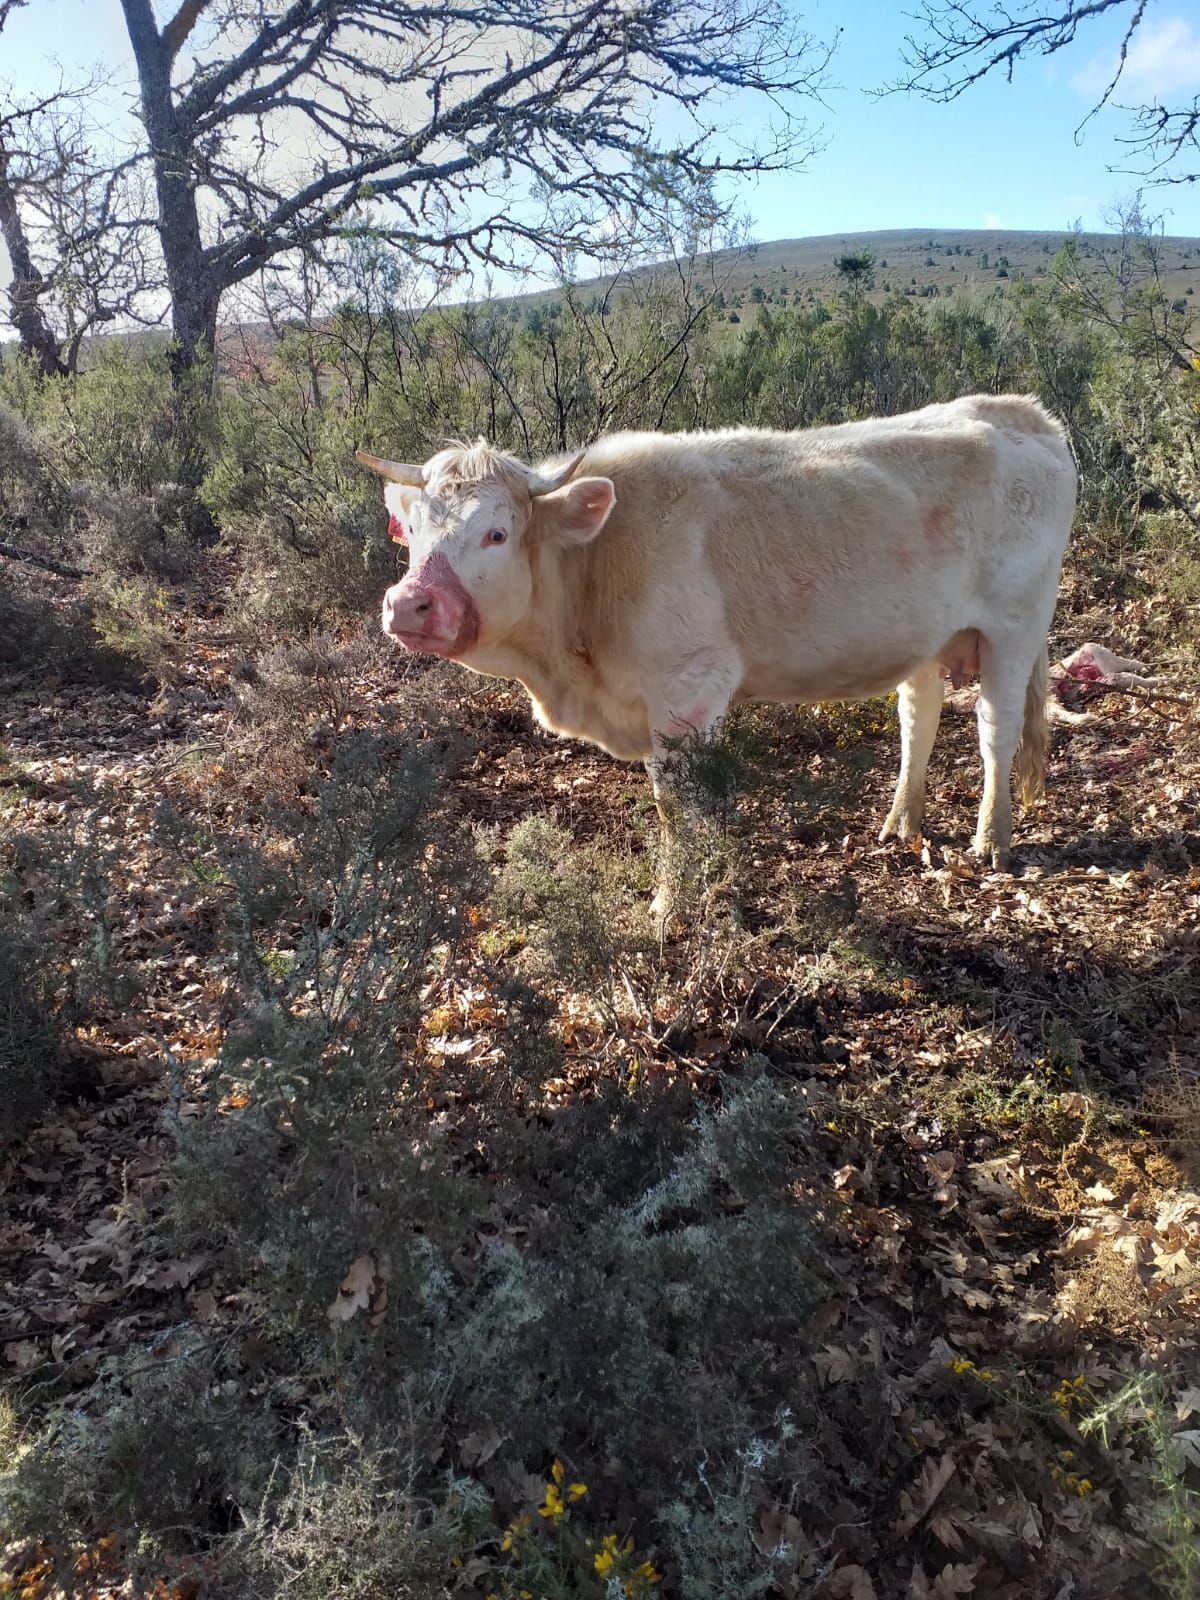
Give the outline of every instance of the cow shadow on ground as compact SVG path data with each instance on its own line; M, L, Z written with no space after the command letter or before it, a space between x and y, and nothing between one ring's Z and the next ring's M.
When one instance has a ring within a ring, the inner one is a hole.
M781 1067L804 1071L809 1064L867 1063L876 1074L935 1059L944 1074L978 1070L982 1054L999 1074L1017 1079L1048 1062L1067 1077L1081 1071L1119 1103L1140 1104L1147 1085L1197 1061L1200 1035L1200 931L1195 914L1195 869L1200 857L1200 835L1191 832L1137 839L1083 839L1062 850L1045 845L1024 850L1026 873L975 879L925 867L918 856L891 858L889 875L845 868L839 882L818 887L796 909L796 964L785 981L763 974L752 1010L767 1021L767 1051Z
M1084 834L1067 845L1029 846L1015 851L1014 872L1021 877L1027 867L1040 867L1048 874L1081 867L1095 867L1102 870L1138 870L1153 865L1165 872L1187 873L1195 866L1200 866L1200 832L1174 830L1158 835L1132 837L1102 833Z

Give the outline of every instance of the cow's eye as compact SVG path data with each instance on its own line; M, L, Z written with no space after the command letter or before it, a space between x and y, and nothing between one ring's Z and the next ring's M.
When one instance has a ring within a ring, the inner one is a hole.
M495 528L486 533L484 541L485 545L500 545L506 542L507 536L506 530L499 528Z

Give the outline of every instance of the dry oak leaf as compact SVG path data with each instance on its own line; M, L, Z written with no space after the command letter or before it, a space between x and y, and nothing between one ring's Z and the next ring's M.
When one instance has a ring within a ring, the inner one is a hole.
M826 1591L832 1600L877 1600L876 1591L869 1573L861 1565L851 1565L839 1568L832 1575L827 1584Z
M948 1564L930 1582L919 1563L914 1568L908 1592L908 1600L957 1600L957 1597L972 1594L980 1563L974 1562L969 1564Z
M901 1493L902 1514L897 1521L895 1529L898 1536L905 1537L927 1515L943 1490L954 1474L955 1466L953 1456L947 1451L937 1463L931 1458L925 1459L912 1494L906 1491Z
M470 1470L483 1464L499 1450L504 1441L504 1436L493 1429L486 1432L472 1432L463 1439L460 1448L460 1459L464 1467Z
M856 1373L858 1364L853 1354L844 1348L834 1345L826 1344L821 1351L816 1353L812 1358L820 1376L823 1385L827 1386L843 1381Z
M808 1569L810 1565L811 1544L799 1520L780 1506L769 1505L761 1507L757 1528L750 1535L762 1554L778 1562L789 1560Z
M349 1321L359 1310L366 1310L369 1306L376 1277L376 1261L372 1254L364 1254L355 1259L341 1283L338 1296L328 1309L327 1315L333 1324Z

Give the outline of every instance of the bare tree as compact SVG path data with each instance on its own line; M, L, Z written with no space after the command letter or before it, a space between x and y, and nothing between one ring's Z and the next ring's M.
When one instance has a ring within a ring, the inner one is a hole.
M268 267L283 268L366 223L419 262L509 268L540 252L602 249L605 239L685 205L709 203L716 176L794 166L813 149L809 131L796 111L796 95L816 92L827 55L776 0L457 0L438 5L401 0L187 0L161 25L149 0L121 0L139 78L141 114L155 189L154 216L126 218L127 228L154 226L161 246L181 374L213 347L219 304L227 291ZM720 142L715 117L723 98L742 89L757 91L775 107L776 123L764 148ZM677 130L669 140L656 137L666 105Z
M22 348L47 376L63 375L69 370L62 356L61 344L48 322L41 303L46 281L34 261L18 198L18 184L12 173L13 154L8 144L11 138L9 119L0 118L0 234L8 251L13 276L7 287L11 322L18 335Z
M162 319L145 305L156 275L138 231L113 226L116 211L128 208L137 176L135 167L95 154L82 106L95 87L95 83L69 88L59 87L39 99L20 98L0 87L0 232L11 263L12 279L7 286L8 316L24 350L46 376L61 376L75 370L83 340L96 326L119 317L141 321ZM11 13L26 0L0 0L0 32Z
M1153 0L1066 0L1046 8L1027 1L1010 9L1000 4L989 6L969 0L924 0L918 16L924 31L906 37L904 59L909 75L896 85L944 102L954 99L983 79L998 72L1010 81L1019 60L1032 56L1051 56L1074 43L1080 31L1110 11L1122 19L1123 29L1110 77L1088 117L1112 100L1125 73L1135 36L1153 7ZM1132 117L1132 136L1122 140L1139 166L1134 169L1160 183L1193 183L1200 175L1200 97L1171 108L1157 101L1125 108Z
M13 170L21 158L12 148L16 114L0 115L0 234L8 251L13 277L7 288L11 321L25 351L48 377L65 373L60 344L48 322L40 302L45 286L43 275L35 263L19 200L19 174ZM0 33L11 14L25 0L0 0Z

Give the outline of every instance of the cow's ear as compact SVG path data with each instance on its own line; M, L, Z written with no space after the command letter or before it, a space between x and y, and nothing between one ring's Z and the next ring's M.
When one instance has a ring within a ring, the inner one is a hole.
M408 544L408 530L412 522L415 505L421 494L419 489L393 482L385 484L384 499L389 515L388 532L393 541Z
M564 546L583 545L595 538L604 526L616 502L615 488L611 480L603 477L584 477L559 489L536 497L533 503L536 535L551 543Z

